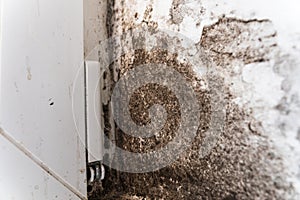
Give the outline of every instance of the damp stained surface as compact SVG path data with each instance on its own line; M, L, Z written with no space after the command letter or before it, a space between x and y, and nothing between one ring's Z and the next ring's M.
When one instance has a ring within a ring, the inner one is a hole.
M255 110L240 104L237 100L240 95L233 89L235 84L240 84L234 80L241 78L243 69L252 64L267 63L277 55L279 51L276 38L277 34L270 20L264 19L242 19L220 15L215 22L203 27L203 31L199 41L196 45L207 54L211 63L224 75L215 80L224 85L224 96L226 100L226 115L224 127L216 145L207 156L201 158L199 151L208 128L211 115L210 98L210 89L201 89L204 80L202 80L188 62L179 62L178 55L162 50L151 51L140 49L131 54L125 55L117 61L118 77L122 76L131 69L140 65L150 63L162 63L172 67L179 72L191 83L196 82L194 89L197 95L198 103L202 106L200 124L195 140L189 150L171 165L154 172L139 174L121 172L107 168L106 178L90 194L89 199L208 199L285 199L289 197L293 198L294 186L287 178L283 158L276 148L262 124L254 115ZM154 148L158 148L164 145L174 137L174 132L180 121L179 105L171 91L155 84L148 84L136 91L131 99L129 107L133 121L140 125L149 123L149 115L148 110L151 105L158 103L166 108L168 115L167 121L159 136L143 140L126 135L116 127L117 146L133 152L147 152ZM123 32L139 25L146 26L154 30L159 26L158 22L152 20L153 9L150 2L143 12L139 13L135 12L127 13L121 9L110 9L111 20L107 24L109 28L108 35L112 35L115 30ZM175 11L183 8L185 1L177 1L173 0L170 19L172 24L178 24L182 23L184 16ZM133 19L143 15L143 20L138 24L127 19ZM199 14L208 13L204 7ZM172 41L165 40L167 45ZM116 82L112 81L112 88Z
M196 138L191 148L172 165L151 173L135 174L120 172L109 169L100 189L92 194L90 199L213 199L280 199L280 191L286 191L291 190L291 186L283 181L280 159L265 138L261 134L259 124L252 121L251 115L230 101L232 96L228 90L226 94L227 103L226 108L226 118L224 130L215 148L205 158L200 158L199 153L202 140L209 125L210 110L209 105L209 91L202 91L198 89L197 94L199 104L203 105L201 121ZM172 93L155 85L147 85L135 93L130 105L133 120L139 123L147 123L148 116L146 111L149 106L155 102L167 107L168 117L166 124L159 137L151 138L141 142L139 138L130 137L118 130L119 146L133 152L145 152L165 144L172 138L180 117L180 113L176 112L178 105ZM175 55L169 55L165 52L147 52L140 50L133 55L133 64L127 64L125 59L122 72L126 71L135 66L140 64L164 62L175 68L191 81L196 80L200 85L200 79L195 76L189 66L177 63ZM195 85L195 89L200 87Z

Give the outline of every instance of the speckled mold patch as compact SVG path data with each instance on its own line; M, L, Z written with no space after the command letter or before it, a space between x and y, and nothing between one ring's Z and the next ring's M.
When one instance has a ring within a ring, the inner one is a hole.
M172 165L151 173L135 174L120 172L108 168L107 178L103 182L102 189L92 195L90 199L227 199L284 199L288 196L293 194L293 185L285 179L286 175L281 157L266 134L261 122L254 117L251 109L236 103L238 94L232 88L233 79L240 79L242 71L248 64L269 62L278 50L276 39L276 32L269 20L247 19L247 20L231 17L220 16L215 23L205 26L203 30L199 35L199 42L195 44L199 49L203 49L211 63L224 75L216 80L221 82L225 89L224 93L226 101L226 116L224 128L217 144L209 154L203 158L198 154L211 117L210 96L210 91L201 89L204 80L196 73L197 69L192 68L188 62L181 61L176 54L160 50L151 51L144 49L137 50L131 54L124 55L117 62L117 74L122 77L128 71L142 64L153 63L161 63L169 65L182 74L191 83L196 82L194 89L197 94L198 101L204 108L201 114L201 124L196 137L191 148ZM118 140L116 145L132 152L147 152L155 148L159 148L172 139L176 128L180 120L179 105L171 91L166 88L153 84L144 86L134 93L129 105L132 119L140 125L149 123L149 107L155 103L165 106L168 114L168 120L158 137L146 139L130 137L116 127L116 133ZM150 2L145 8L144 13L132 11L128 13L115 7L110 28L112 34L125 32L138 26L145 26L155 31L160 24L152 19L151 13L155 11ZM179 9L183 6L182 1L173 1L168 21L179 26L185 14L179 15L178 12L186 12ZM203 8L199 13L199 19L207 11ZM116 82L111 82L112 89ZM124 43L122 48L127 48ZM178 46L179 51L183 48Z

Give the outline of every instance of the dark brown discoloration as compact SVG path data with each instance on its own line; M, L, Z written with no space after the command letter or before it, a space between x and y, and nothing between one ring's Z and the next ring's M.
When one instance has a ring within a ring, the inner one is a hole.
M195 88L199 103L206 107L203 111L201 121L197 136L191 148L174 163L170 166L166 167L155 172L140 174L132 174L110 170L103 184L103 189L96 194L90 199L218 199L284 199L283 194L292 190L292 186L284 180L285 174L281 171L283 167L279 156L269 142L267 137L263 134L260 122L255 121L249 112L238 106L231 100L235 97L229 90L230 86L226 85L225 97L227 101L225 125L224 130L215 148L204 158L199 157L199 149L202 144L202 138L208 128L208 124L211 111L209 104L210 100L209 91L200 91L199 86L201 79L195 75L188 63L180 63L175 55L165 51L154 51L150 52L141 49L136 51L131 55L124 55L120 61L120 76L124 75L127 71L142 64L151 63L162 63L172 66L191 82L197 81ZM266 61L276 46L276 32L267 33L254 30L256 28L263 29L271 23L267 20L243 20L223 17L216 23L205 28L199 46L205 50L211 60L220 70L224 70L232 65L234 60L245 64ZM181 113L176 113L178 106L172 93L165 88L154 85L146 85L133 95L130 107L132 118L138 124L145 124L149 122L147 110L153 103L160 103L169 108L169 117L161 138L152 138L141 143L140 139L127 136L117 129L118 145L123 148L135 152L146 152L171 140L173 134L172 130L176 128ZM134 25L123 22L122 27L124 32ZM146 21L151 21L147 14L143 23L151 27ZM259 47L253 44L259 43Z
M204 158L199 158L199 148L201 145L201 139L207 128L207 121L203 117L198 135L191 149L171 166L167 167L155 172L142 174L133 174L113 171L104 183L104 191L100 194L103 199L135 199L128 196L136 196L137 199L151 199L155 198L176 199L228 199L232 198L241 199L250 199L255 198L270 199L268 198L280 199L277 190L287 190L289 186L281 184L279 188L274 186L275 182L272 178L272 174L276 174L280 177L279 169L280 163L280 158L276 156L267 141L258 131L249 130L248 125L252 119L249 114L239 108L230 101L232 95L227 90L226 97L229 100L227 106L227 114L224 132L219 140L218 144L208 156ZM141 51L134 53L134 62L130 65L123 59L121 72L124 73L131 68L138 65L149 62L158 62L169 63L178 68L189 69L187 65L177 63L175 57L162 52L157 53ZM122 140L121 147L135 152L146 151L152 148L156 141L140 143L138 138L131 138L119 131L118 133ZM139 114L144 113L145 108L132 110L142 112L138 113L133 112L133 119L139 123L143 123L147 122L147 117ZM199 102L205 105L209 105L209 97L206 102L204 97L209 95L205 93L199 96ZM147 92L150 98L154 94L150 87L145 86L140 92ZM192 71L186 70L186 77L194 78ZM260 142L252 146L251 142L256 137ZM209 118L209 108L203 114ZM169 129L166 129L165 137L170 134ZM137 104L137 102L132 102L132 106ZM168 100L168 96L161 100ZM151 100L145 99L144 103ZM118 178L114 175L118 173Z
M270 51L271 53L277 45L275 37L276 37L276 30L266 33L263 30L273 25L269 20L256 20L258 19L244 20L224 17L219 19L216 23L210 26L204 28L203 33L201 40L201 46L208 51L214 62L219 66L230 65L232 61L238 59L242 61L246 64L257 62L264 62L269 60Z

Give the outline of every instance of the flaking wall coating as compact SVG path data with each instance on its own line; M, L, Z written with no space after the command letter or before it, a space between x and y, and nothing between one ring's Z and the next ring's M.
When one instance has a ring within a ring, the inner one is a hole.
M258 120L257 113L262 112L252 103L247 102L249 92L240 92L241 88L246 89L250 87L247 81L240 81L245 78L243 72L248 66L273 65L269 62L276 61L274 68L276 73L283 73L280 61L281 57L274 59L279 55L283 54L277 44L276 33L270 20L248 19L243 19L236 17L220 15L215 16L211 14L211 24L205 26L199 34L199 40L197 45L205 51L211 61L223 75L220 79L224 84L226 89L225 94L227 101L225 127L217 145L207 157L199 159L199 147L201 143L201 136L207 127L205 117L210 115L209 108L205 109L204 117L196 139L191 149L171 166L167 167L155 172L144 174L136 174L122 173L110 170L102 188L92 195L91 199L99 198L104 199L152 199L156 198L173 199L277 199L296 198L296 193L292 182L286 178L290 175L285 165L283 156L278 150L272 139L272 134L262 121ZM145 26L155 30L164 22L154 21L151 16L155 9L150 1L144 12L140 13L132 8L130 13L126 4L131 5L138 4L134 1L122 1L114 4L112 21L108 24L110 31L110 35L122 33L137 26ZM188 64L179 62L176 55L171 55L166 52L151 52L144 50L140 50L131 55L125 55L115 63L115 67L120 69L121 76L128 70L141 64L150 63L168 63L180 72L186 71L185 76L197 81L198 86L202 82ZM136 93L136 99L146 101L147 105L139 108L137 102L131 101L132 119L139 123L147 123L147 109L152 102L156 90L159 98L158 102L167 105L173 98L171 92L164 96L159 94L166 89L153 85L147 85ZM154 144L167 142L166 137L158 138L142 143L136 138L130 138L117 129L118 145L125 149L138 152L146 151ZM179 25L186 14L184 8L187 4L184 0L178 2L173 0L168 23ZM177 116L173 115L166 125L162 135L172 136L172 128L176 127ZM198 100L205 106L209 99L209 91L198 92ZM208 8L202 7L199 12L199 19L208 12ZM287 109L283 100L276 108L283 112ZM143 92L148 99L144 99L138 95ZM177 107L176 100L174 106L169 108L170 112ZM139 16L143 16L142 22L136 22ZM291 79L289 75L284 74L287 80ZM184 10L175 11L179 7ZM196 26L200 26L197 21Z

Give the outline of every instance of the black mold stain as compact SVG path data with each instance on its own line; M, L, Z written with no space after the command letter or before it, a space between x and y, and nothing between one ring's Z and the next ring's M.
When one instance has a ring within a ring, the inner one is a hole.
M227 88L225 96L227 100L225 126L222 134L216 147L204 158L199 158L199 147L208 125L204 117L198 135L191 148L179 159L172 165L151 173L135 174L121 172L111 169L107 170L106 178L98 189L89 198L92 199L194 199L282 199L281 193L292 191L292 187L284 181L284 175L281 171L282 165L280 158L262 133L258 122L253 122L252 115L231 101L234 97ZM229 51L223 48L235 41L243 31L253 32L252 26L259 24L263 30L264 26L270 24L270 20L259 20L255 19L245 20L222 17L217 23L205 28L199 46L205 49L217 66L224 67L228 66L236 59L240 60L247 64L255 62L264 62L269 59L268 55L277 44L273 41L265 40L276 37L276 32L270 35L250 35L251 38L242 38L241 42L250 42L254 38L263 44L261 51L251 45L247 48L233 48ZM170 63L191 79L195 78L188 65L178 63L175 55L170 55L166 52L159 51L155 52L148 52L142 49L136 51L130 56L124 56L121 60L120 76L132 68L141 64L150 62L163 63ZM146 142L143 146L138 146L138 139L125 136L118 128L116 134L119 139L118 146L129 149L134 152L144 152L153 147L151 141ZM132 118L142 124L147 122L147 116L141 115L147 108L139 107L138 102L131 101ZM209 92L199 95L199 101L205 105L209 105ZM145 86L144 92L152 93L156 86ZM203 114L208 118L210 112L209 107ZM150 16L142 22L149 25ZM274 180L274 174L283 179ZM168 128L165 135L172 134ZM109 35L113 32L111 23ZM145 101L151 101L151 99L139 99ZM133 59L134 63L126 62ZM109 19L113 18L111 12Z

